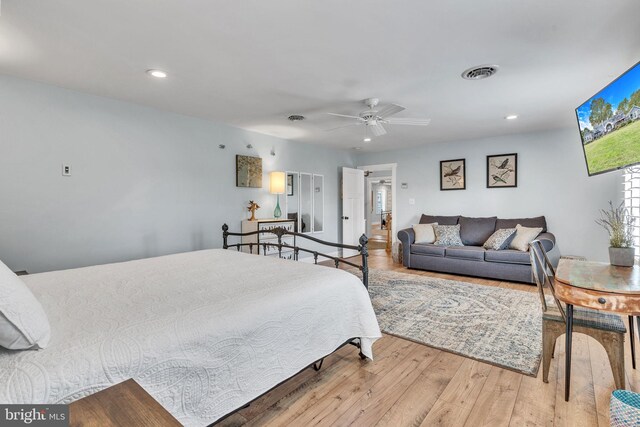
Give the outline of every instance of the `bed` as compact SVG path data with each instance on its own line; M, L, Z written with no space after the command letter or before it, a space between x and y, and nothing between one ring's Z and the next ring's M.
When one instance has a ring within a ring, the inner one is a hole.
M46 349L35 351L13 351L0 349L0 403L68 403L130 378L134 379L184 425L202 426L210 424L239 408L328 354L350 339L358 338L363 356L374 358L370 346L381 335L366 289L357 277L342 270L310 264L247 254L233 250L214 249L98 266L24 276L24 281L43 306L51 325L51 341Z

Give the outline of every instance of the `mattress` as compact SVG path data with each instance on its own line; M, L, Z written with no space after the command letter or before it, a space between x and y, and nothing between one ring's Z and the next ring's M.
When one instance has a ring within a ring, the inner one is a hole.
M217 249L178 254L134 261L24 276L23 280L42 304L50 320L53 337L45 350L18 352L0 349L0 403L69 403L132 377L182 424L197 426L207 425L248 402L332 351L351 337L361 337L363 353L372 358L371 345L381 334L366 290L358 278L344 270Z

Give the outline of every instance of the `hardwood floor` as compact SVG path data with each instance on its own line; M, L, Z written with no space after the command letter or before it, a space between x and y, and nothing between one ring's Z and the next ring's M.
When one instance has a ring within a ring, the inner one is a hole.
M569 402L564 402L564 339L558 339L548 384L541 382L542 367L537 379L395 337L386 335L374 344L374 361L361 361L353 347L347 346L327 358L319 373L309 368L220 424L226 426L460 426L609 426L609 396L614 387L613 377L604 349L595 341L583 335L574 334L571 397ZM392 262L384 250L373 250L369 259L371 268L391 270L534 292L536 287L513 283L410 270ZM640 372L631 369L630 350L627 341L625 353L627 388L636 391L640 390Z
M376 224L372 224L372 228L371 232L369 236L369 242L368 246L370 250L379 249L386 249L388 230L380 228L380 223Z

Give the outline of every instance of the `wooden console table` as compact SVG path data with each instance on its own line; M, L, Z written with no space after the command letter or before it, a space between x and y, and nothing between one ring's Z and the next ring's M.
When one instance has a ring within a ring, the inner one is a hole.
M574 305L587 308L606 311L634 316L640 316L640 267L636 265L632 267L618 267L605 263L564 259L560 259L555 276L555 294L558 299L566 304L566 345L565 400L568 400L571 348ZM624 387L624 377L615 382L621 382L620 386ZM624 366L624 355L619 362Z

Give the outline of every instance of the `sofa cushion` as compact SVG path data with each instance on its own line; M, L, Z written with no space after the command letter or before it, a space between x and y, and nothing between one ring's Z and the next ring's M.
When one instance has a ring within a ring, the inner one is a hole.
M452 246L446 248L445 255L446 257L468 259L473 260L484 261L485 252L484 248L477 246Z
M459 216L436 216L426 215L422 214L419 224L437 223L440 225L454 225L458 224Z
M530 256L528 252L524 252L516 250L506 249L508 250L489 250L485 251L485 261L490 262L509 263L513 264L517 264L530 265Z
M530 218L508 219L497 219L495 228L498 229L515 228L517 224L527 227L537 228L539 227L543 229L542 231L543 233L547 231L547 227L546 220L544 216L537 217Z
M460 229L460 235L464 245L477 246L482 246L495 231L497 217L474 218L461 216L459 219Z
M435 245L431 244L411 244L411 254L426 255L444 257L445 253L446 246Z

